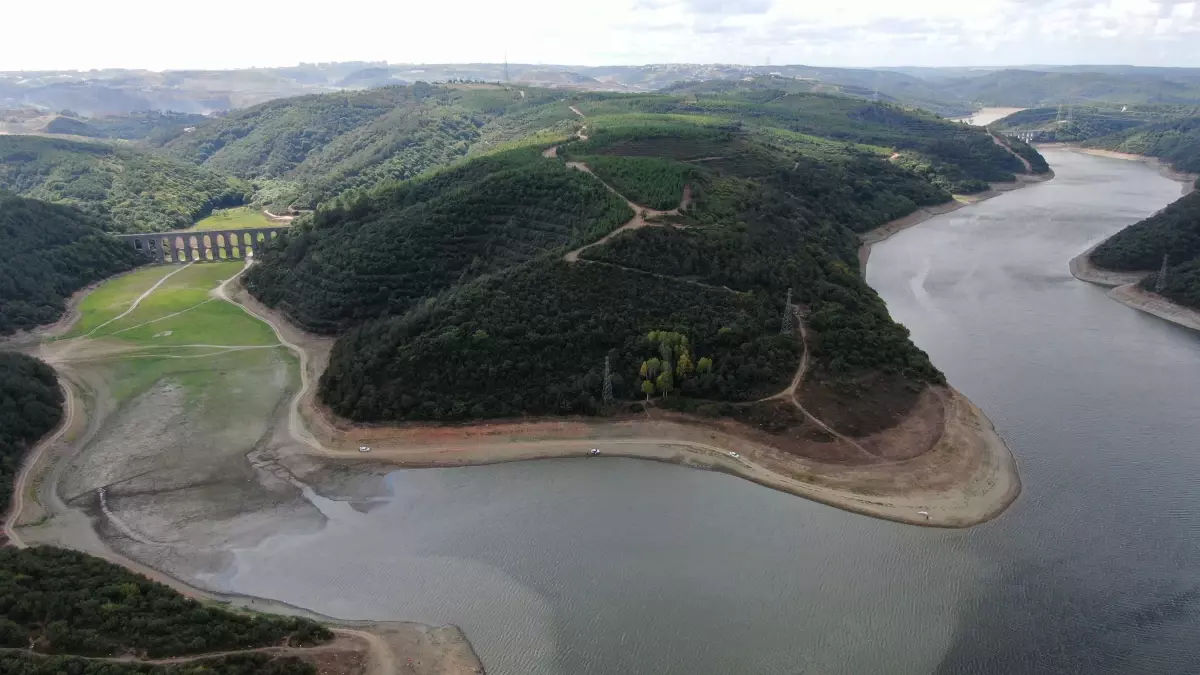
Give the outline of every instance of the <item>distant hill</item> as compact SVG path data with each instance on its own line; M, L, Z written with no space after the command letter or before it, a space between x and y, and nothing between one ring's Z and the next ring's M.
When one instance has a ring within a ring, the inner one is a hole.
M938 82L938 90L944 97L971 102L977 106L1036 107L1054 106L1065 103L1083 104L1100 101L1112 104L1177 104L1200 103L1200 81L1188 71L1172 76L1159 74L1088 72L1040 72L1010 69L992 72L976 77L954 79Z
M145 111L97 118L83 118L60 115L56 117L45 127L44 132L49 134L82 136L91 138L106 139L141 140L146 139L156 140L175 136L190 128L208 121L207 116L197 114L153 111Z
M103 224L93 217L73 208L0 193L0 336L57 320L64 310L66 298L86 285L132 268L144 260L131 249L103 232Z
M349 188L368 188L384 181L404 180L513 139L576 119L565 105L546 106L561 99L563 94L542 90L467 85L446 87L419 84L379 88L362 92L309 96L275 101L236 112L198 126L193 132L176 136L161 146L162 154L266 184L261 198L271 203L308 208Z
M41 136L0 135L0 188L45 201L68 204L97 217L106 229L117 232L163 231L187 227L214 208L242 204L250 187L245 182L172 159L154 156L127 146L84 142Z
M343 195L260 253L245 282L253 294L314 330L342 333L320 384L320 397L338 413L359 420L460 420L528 414L595 413L605 357L612 361L614 396L624 401L675 390L687 401L745 404L787 386L801 356L794 336L779 334L787 293L807 309L814 387L851 386L864 378L891 377L913 392L943 380L858 274L857 233L950 198L949 188L977 189L988 180L1011 180L1021 164L981 130L861 99L801 93L762 98L758 90L709 97L588 93L550 104L586 114L586 140L525 140L527 146L471 158L430 176ZM604 184L638 204L668 210L634 217ZM657 353L670 353L667 371L641 372L641 363ZM861 401L870 409L874 389L865 388ZM628 230L607 239L623 221Z

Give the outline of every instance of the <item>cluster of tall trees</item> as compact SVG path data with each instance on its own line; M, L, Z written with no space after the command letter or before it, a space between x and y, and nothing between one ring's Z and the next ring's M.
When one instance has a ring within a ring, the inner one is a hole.
M0 336L55 321L64 311L66 298L88 284L132 268L143 260L134 250L102 232L102 221L72 208L0 193Z
M110 232L133 232L163 231L187 227L216 208L243 204L250 190L249 184L187 163L149 154L130 147L38 136L0 135L0 188L31 198L70 205L98 218Z
M705 376L713 371L713 360L707 356L694 359L690 342L685 334L671 331L651 331L647 337L647 341L658 348L658 356L653 356L643 362L639 370L641 381L640 389L648 398L656 392L665 397L686 383L694 375Z

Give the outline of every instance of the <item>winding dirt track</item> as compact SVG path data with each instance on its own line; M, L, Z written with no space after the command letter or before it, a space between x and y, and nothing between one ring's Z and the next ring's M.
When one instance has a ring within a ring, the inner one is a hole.
M119 315L111 319L92 329L86 336L90 336L100 329L121 319L135 311L142 301L156 290L171 277L190 267L195 263L189 262L159 279L156 283L140 295L132 302L128 309Z
M1012 149L1008 144L989 129L987 129L987 132L991 137L994 142L1019 160L1024 167L1025 173L1031 175L1034 173L1030 162Z
M57 428L40 442L28 453L14 482L11 504L3 525L4 534L12 545L18 548L27 547L15 530L15 526L24 507L24 501L30 475L47 449L57 443L74 424L76 413L76 405L70 390L60 378L58 383L64 397L64 410L62 418Z

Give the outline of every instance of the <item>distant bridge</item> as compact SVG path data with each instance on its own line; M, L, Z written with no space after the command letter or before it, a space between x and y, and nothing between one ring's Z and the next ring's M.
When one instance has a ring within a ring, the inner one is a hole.
M253 255L253 249L259 243L273 239L290 228L286 226L276 227L224 230L129 234L115 236L156 263L175 264L228 260L239 260Z

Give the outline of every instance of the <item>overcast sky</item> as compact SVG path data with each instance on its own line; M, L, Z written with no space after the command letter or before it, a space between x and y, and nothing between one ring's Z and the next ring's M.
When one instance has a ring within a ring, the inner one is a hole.
M1113 64L1200 66L1200 11L1197 0L566 0L212 0L188 4L157 0L58 0L54 2L3 2L0 6L0 70L122 67L164 69L295 65L302 61L386 60L394 63L499 62L506 52L511 62L594 65L678 62L852 66L904 65Z

